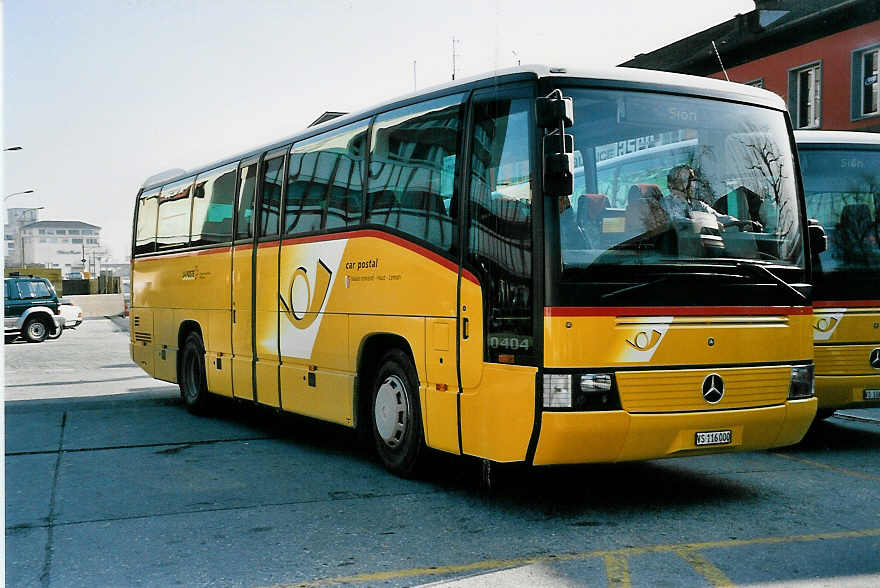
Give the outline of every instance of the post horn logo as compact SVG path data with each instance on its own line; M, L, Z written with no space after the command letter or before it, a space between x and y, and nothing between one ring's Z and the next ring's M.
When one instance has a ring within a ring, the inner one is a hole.
M703 381L702 386L702 394L705 401L710 404L717 404L723 398L724 392L724 382L720 375L711 372Z
M834 329L838 322L838 319L831 317L821 317L817 322L813 327L813 328L822 333L826 333Z
M871 352L869 356L869 361L871 366L876 369L880 369L880 348L874 348Z
M295 327L299 329L305 329L312 325L317 318L328 292L331 278L333 272L319 259L316 267L315 290L313 294L309 282L307 269L301 266L293 273L289 289L289 304L280 294L280 302L284 310L284 313Z
M635 335L632 340L627 339L626 342L632 347L640 351L647 351L656 346L662 337L663 334L653 328L650 333L646 331L642 331Z

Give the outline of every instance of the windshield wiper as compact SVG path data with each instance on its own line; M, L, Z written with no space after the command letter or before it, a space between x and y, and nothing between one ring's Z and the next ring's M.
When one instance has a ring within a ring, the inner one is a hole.
M809 302L808 297L762 265L755 263L744 261L738 261L735 267L742 268L747 268L760 271L758 272L771 278L773 282L794 294L805 303Z
M654 285L668 280L670 276L666 275L655 280L640 283L618 289L604 294L600 297L602 300L645 287Z

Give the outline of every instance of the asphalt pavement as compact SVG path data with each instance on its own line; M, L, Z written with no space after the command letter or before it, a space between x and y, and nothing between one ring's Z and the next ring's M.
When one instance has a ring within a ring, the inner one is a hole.
M6 584L10 586L410 586L414 585L483 586L880 586L880 426L875 411L850 411L817 424L800 445L781 450L609 465L549 468L499 467L492 491L480 487L478 463L467 459L436 456L419 480L402 480L387 473L348 429L232 402L218 402L211 417L191 416L181 405L176 387L141 374L128 358L126 332L110 320L95 320L51 343L6 345Z

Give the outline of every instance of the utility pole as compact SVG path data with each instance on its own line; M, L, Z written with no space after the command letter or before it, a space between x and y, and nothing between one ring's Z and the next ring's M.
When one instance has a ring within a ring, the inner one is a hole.
M456 40L454 36L452 39L452 80L455 81L456 71L456 60L457 56L456 49L458 43L460 43L460 40Z
M413 63L413 76L414 92L418 91L417 90L417 85L416 60L414 60Z

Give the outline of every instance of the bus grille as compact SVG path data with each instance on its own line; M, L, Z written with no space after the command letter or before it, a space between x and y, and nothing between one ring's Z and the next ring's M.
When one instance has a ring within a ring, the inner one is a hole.
M662 370L642 371L619 371L616 375L623 409L629 412L650 413L736 409L783 404L787 399L791 378L791 366L771 366L773 367ZM724 395L718 403L711 404L704 399L702 393L703 382L710 373L720 375L724 384Z
M151 333L135 331L134 334L134 339L138 342L151 343L152 340Z
M839 345L815 346L815 365L816 375L860 375L876 373L870 364L869 357L872 350L879 345Z

